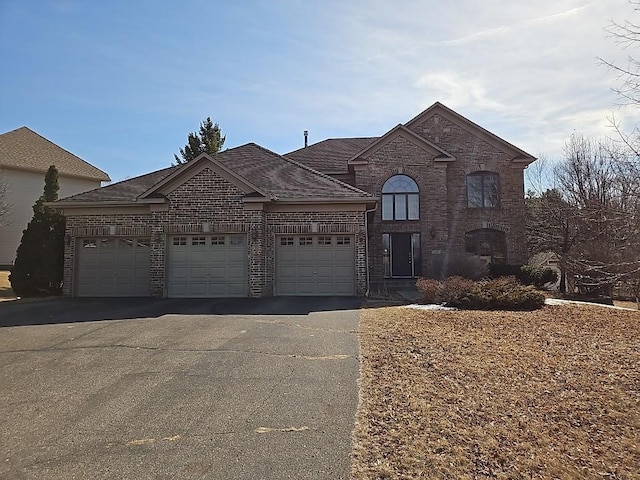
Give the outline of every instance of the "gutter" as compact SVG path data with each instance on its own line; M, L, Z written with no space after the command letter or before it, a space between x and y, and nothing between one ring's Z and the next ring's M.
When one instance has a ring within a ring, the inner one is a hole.
M149 198L131 202L115 201L83 201L67 202L63 201L47 202L43 205L56 209L69 208L84 208L89 207L93 208L112 207L131 207L142 206L150 204L159 204L166 203L166 199L162 198Z
M343 204L346 203L359 203L357 204L376 202L377 206L377 197L349 197L339 198L333 197L329 198L315 197L303 198L298 199L292 198L278 198L273 201L279 203L302 204L329 203Z

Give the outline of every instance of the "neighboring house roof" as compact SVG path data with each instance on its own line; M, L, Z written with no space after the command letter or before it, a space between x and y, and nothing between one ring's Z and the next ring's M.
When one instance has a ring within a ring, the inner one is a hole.
M362 137L360 138L338 138L328 139L286 154L284 156L304 164L314 169L324 172L339 173L347 171L347 161L356 154L363 150L380 137Z
M104 181L110 181L110 177L104 172L26 127L21 127L0 135L0 168L5 167L40 172L46 172L51 165L55 165L61 175Z
M274 200L353 199L357 198L372 199L371 195L354 187L266 149L254 143L250 143L245 145L226 150L212 157L204 154L189 163L164 169L60 200L59 203L82 203L119 202L128 203L144 198L153 198L155 193L160 191L164 185L169 184L201 162L210 162L213 168L222 168L247 184L255 187L257 192Z

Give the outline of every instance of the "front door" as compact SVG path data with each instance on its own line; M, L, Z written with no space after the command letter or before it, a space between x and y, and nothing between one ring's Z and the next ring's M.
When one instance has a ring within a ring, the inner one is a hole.
M421 275L420 233L388 233L383 235L383 244L385 269L385 277L415 277Z
M413 276L413 264L411 248L411 233L395 233L391 235L391 260L392 276L397 277L409 277Z

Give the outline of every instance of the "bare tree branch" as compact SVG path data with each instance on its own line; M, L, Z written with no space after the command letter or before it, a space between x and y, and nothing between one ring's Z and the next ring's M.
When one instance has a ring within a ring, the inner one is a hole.
M10 222L10 216L11 206L8 201L9 186L0 171L0 228L9 224Z

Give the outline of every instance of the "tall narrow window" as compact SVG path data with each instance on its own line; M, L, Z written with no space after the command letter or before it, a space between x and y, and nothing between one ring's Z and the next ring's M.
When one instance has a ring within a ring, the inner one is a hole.
M419 219L419 189L417 184L412 178L405 175L396 175L389 178L382 187L382 219L402 221Z
M474 172L466 176L467 190L467 204L469 208L497 208L499 205L499 177L497 173L489 172Z

